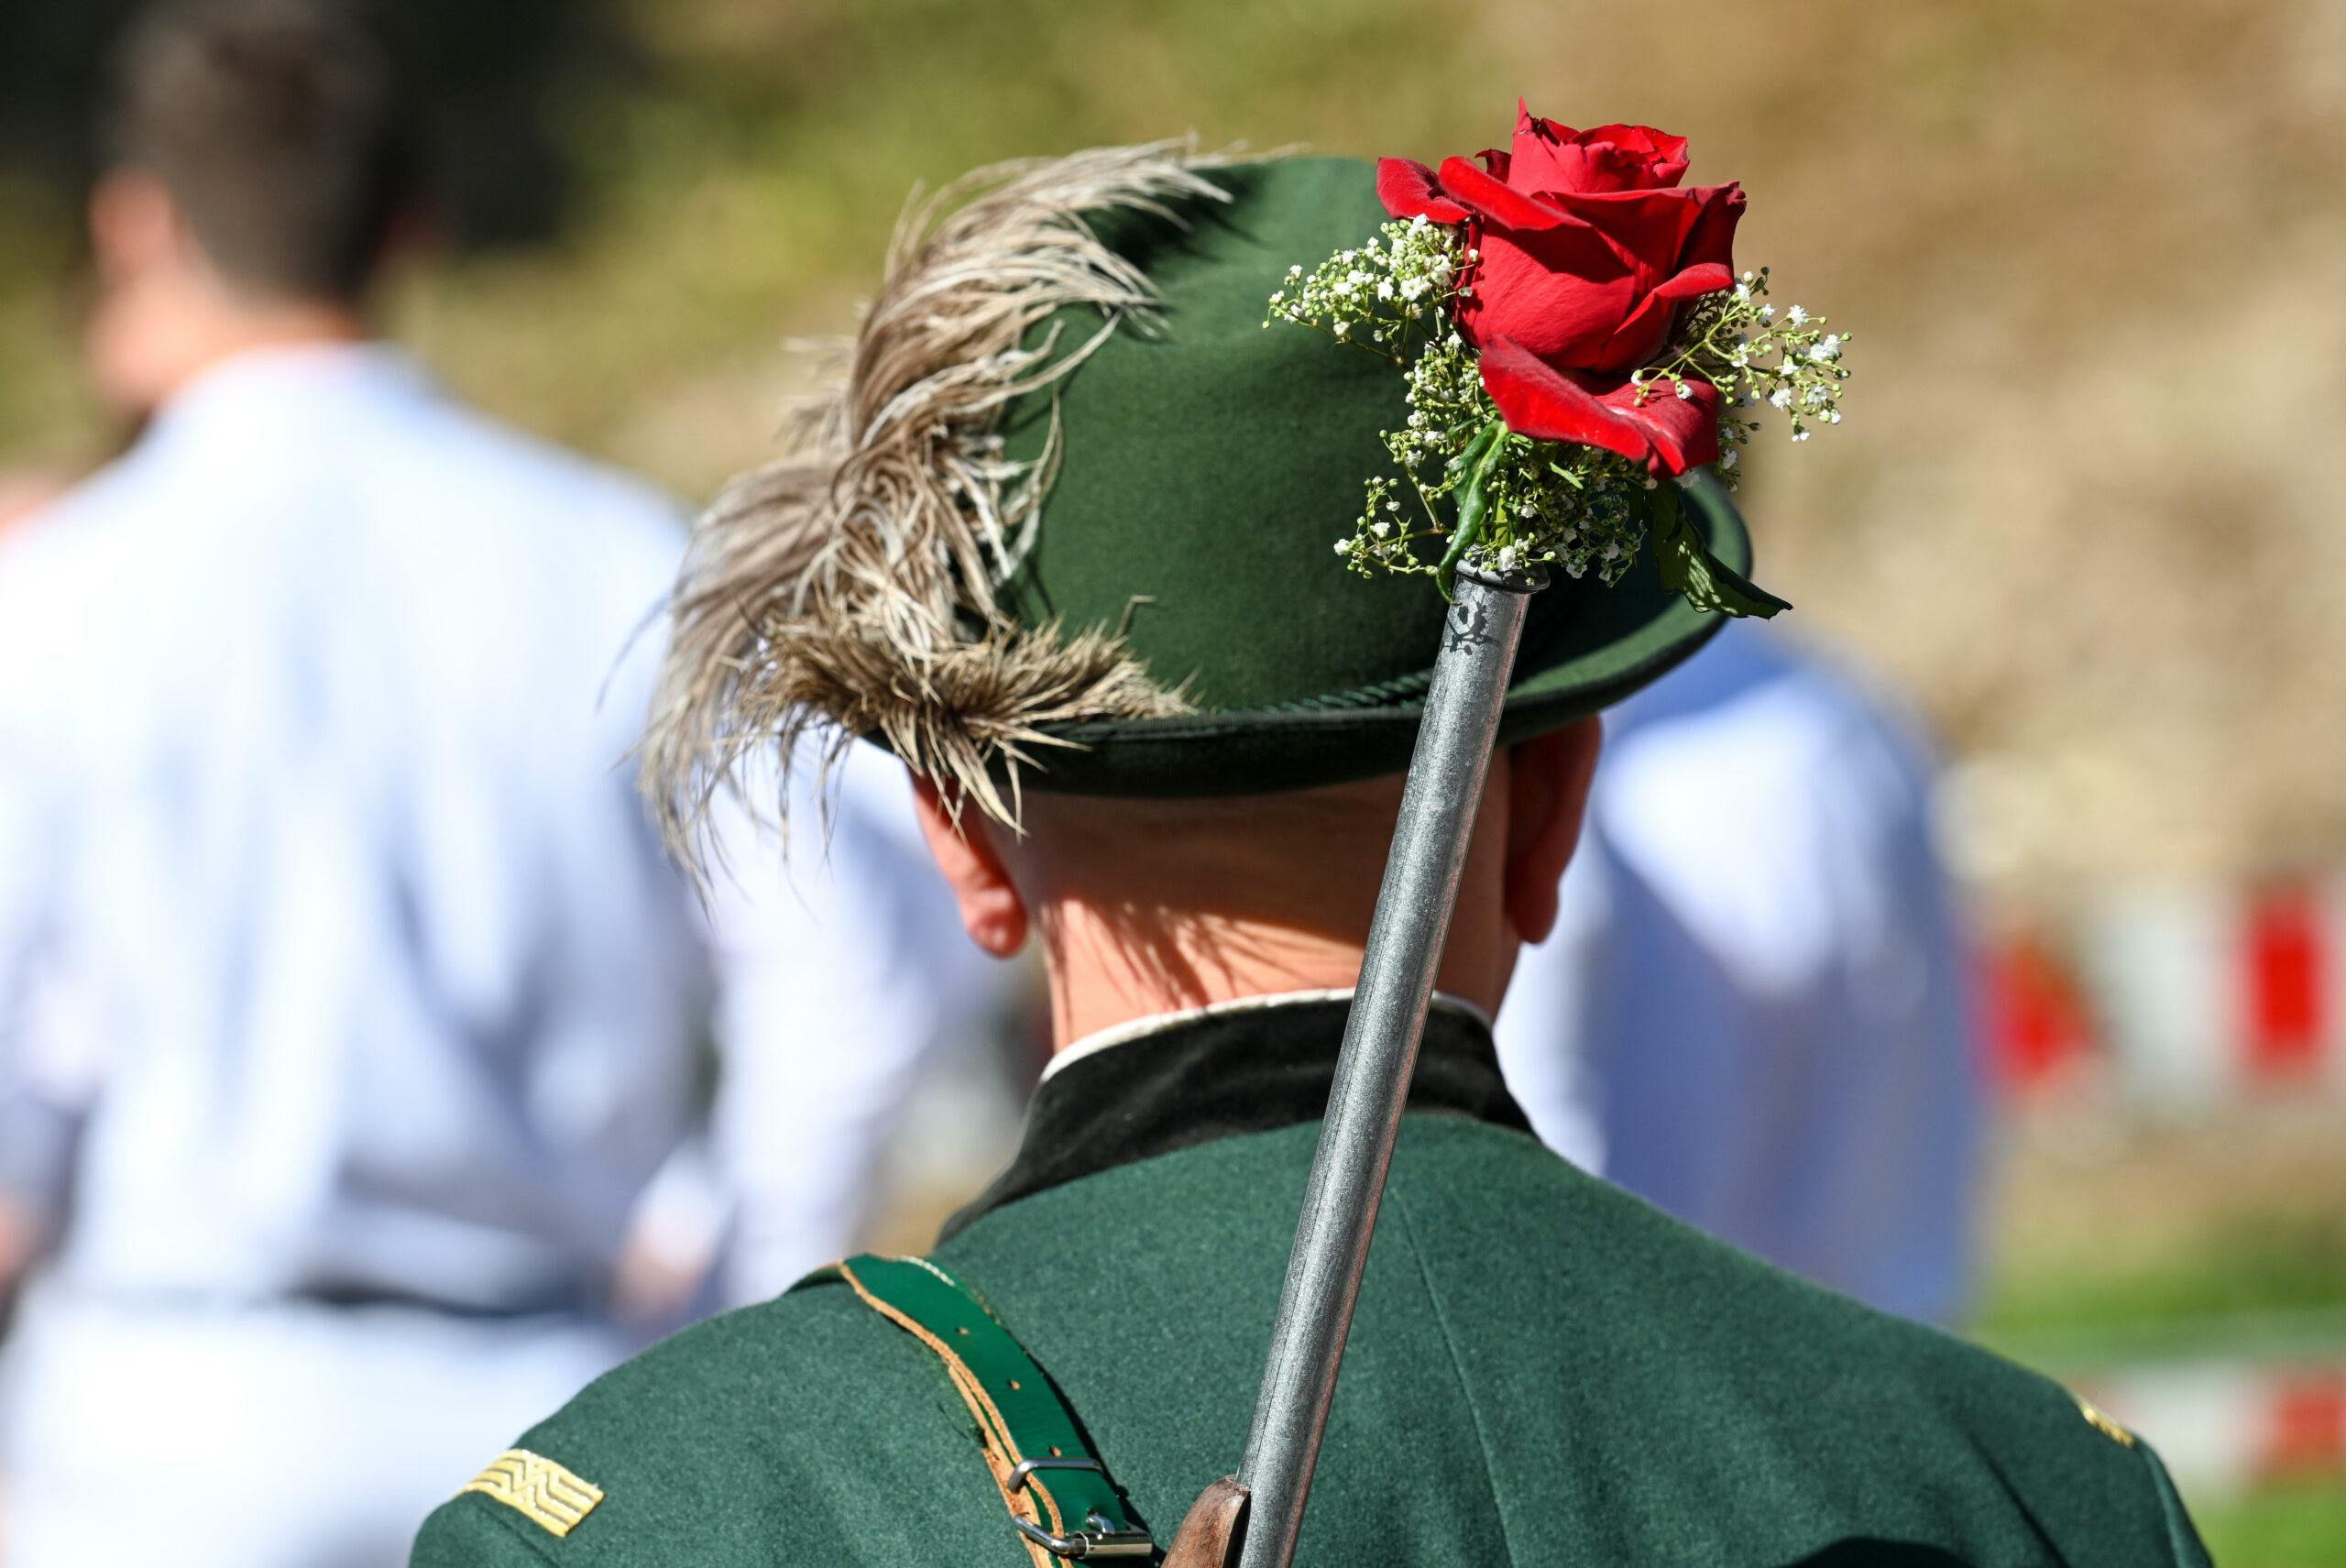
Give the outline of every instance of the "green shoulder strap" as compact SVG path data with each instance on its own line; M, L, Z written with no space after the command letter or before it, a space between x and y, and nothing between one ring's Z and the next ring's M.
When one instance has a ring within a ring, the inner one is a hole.
M863 1255L820 1269L793 1288L836 1277L847 1283L866 1304L923 1343L938 1359L976 1420L983 1454L1015 1527L1039 1568L1055 1568L1051 1558L1147 1558L1155 1552L1151 1535L1132 1524L1104 1465L1086 1448L1068 1405L1023 1347L974 1291L926 1259Z

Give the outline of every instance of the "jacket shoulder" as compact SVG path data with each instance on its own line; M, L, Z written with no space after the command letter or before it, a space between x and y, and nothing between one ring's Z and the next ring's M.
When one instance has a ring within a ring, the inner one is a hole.
M819 1286L720 1317L677 1334L597 1380L552 1418L521 1436L515 1448L554 1464L598 1495L573 1523L500 1499L501 1485L460 1493L428 1519L414 1548L413 1568L550 1563L586 1568L660 1562L718 1567L786 1561L876 1564L964 1561L972 1534L1002 1537L1003 1568L1022 1561L968 1420L939 1365L926 1349L837 1286Z
M2090 1418L2059 1385L1937 1331L1887 1316L1771 1267L1573 1168L1525 1135L1459 1117L1406 1117L1361 1291L1312 1499L1323 1553L1340 1535L1350 1562L1492 1560L1828 1563L2065 1563L2076 1568L2199 1568L2205 1560L2150 1451ZM1108 1170L1023 1198L977 1220L937 1255L988 1297L1064 1389L1146 1518L1169 1522L1240 1454L1317 1126L1225 1139ZM1069 1236L1146 1236L1102 1271L1067 1268Z
M1655 1515L1748 1512L1762 1532L1791 1525L1812 1541L1830 1539L1859 1517L1882 1538L1957 1551L1968 1561L2021 1561L2045 1554L2076 1565L2204 1564L2205 1555L2155 1453L2055 1381L1941 1331L1878 1311L1752 1257L1505 1133L1456 1125L1426 1129L1415 1161L1397 1161L1394 1200L1438 1307L1507 1375L1470 1377L1478 1411L1495 1431L1517 1430L1518 1453L1537 1453L1560 1406L1582 1405L1577 1431L1607 1430Z

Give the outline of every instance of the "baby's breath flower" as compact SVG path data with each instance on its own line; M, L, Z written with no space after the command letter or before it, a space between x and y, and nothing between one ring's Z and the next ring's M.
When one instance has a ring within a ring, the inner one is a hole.
M1484 429L1505 426L1481 381L1478 356L1454 326L1454 307L1473 293L1461 282L1480 257L1464 245L1461 230L1420 217L1387 225L1374 241L1332 256L1314 271L1293 266L1269 302L1267 321L1307 324L1338 343L1391 360L1405 372L1406 419L1382 436L1395 468L1366 482L1365 506L1336 554L1354 571L1431 573L1446 544L1461 476L1450 466ZM1639 403L1668 392L1687 400L1706 382L1721 392L1716 469L1732 487L1742 444L1760 427L1735 411L1765 403L1786 413L1795 440L1807 440L1811 424L1838 424L1844 334L1825 334L1822 319L1767 304L1768 269L1744 271L1736 286L1692 303L1659 361L1633 370ZM1640 495L1659 485L1643 465L1596 447L1507 433L1479 481L1489 508L1467 564L1507 571L1537 565L1611 583L1630 568L1645 543L1647 507Z

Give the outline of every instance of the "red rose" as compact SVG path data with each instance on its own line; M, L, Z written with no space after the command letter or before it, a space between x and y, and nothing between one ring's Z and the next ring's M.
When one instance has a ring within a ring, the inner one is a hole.
M1582 132L1533 116L1523 108L1510 152L1485 151L1483 168L1453 156L1437 172L1409 159L1379 160L1379 195L1392 215L1467 225L1467 243L1480 254L1455 313L1460 330L1479 348L1485 386L1516 433L1605 447L1673 475L1717 459L1718 393L1706 381L1649 382L1643 395L1627 378L1664 349L1685 302L1733 286L1731 241L1745 202L1738 185L1677 190L1686 167L1685 140L1645 127L1615 126Z

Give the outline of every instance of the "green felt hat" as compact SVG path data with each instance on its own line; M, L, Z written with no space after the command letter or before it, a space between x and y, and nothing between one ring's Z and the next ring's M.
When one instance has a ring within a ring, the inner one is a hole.
M1157 682L1179 687L1198 709L1192 715L1053 724L1046 732L1081 750L1041 751L1026 787L1071 793L1170 796L1264 793L1399 773L1408 766L1446 607L1429 578L1352 573L1331 549L1361 514L1365 479L1394 471L1379 435L1407 422L1403 372L1390 362L1287 322L1265 327L1266 302L1289 269L1362 244L1387 221L1367 162L1312 158L1211 170L1228 203L1191 198L1160 214L1124 210L1097 224L1102 240L1146 274L1163 302L1160 313L1128 320L1063 379L1014 403L1004 426L1013 456L1039 453L1056 404L1064 458L1042 505L1036 537L1003 598L1022 623L1125 629L1125 644ZM1502 744L1557 729L1620 700L1691 654L1722 622L1661 586L1649 553L1615 586L1561 576L1532 602L1503 722ZM1710 487L1694 492L1696 517L1713 553L1748 576L1749 540L1726 497Z
M1429 577L1358 576L1332 548L1354 531L1368 477L1394 471L1378 434L1406 422L1404 375L1395 365L1288 322L1264 326L1267 302L1288 270L1369 239L1386 220L1369 164L1341 159L1222 165L1160 147L1114 149L986 171L907 219L822 442L737 483L701 521L676 600L676 625L646 765L673 829L689 821L741 752L820 726L886 743L919 772L961 783L993 814L1014 818L1018 790L1169 797L1285 791L1398 773L1408 766L1446 607ZM1617 585L1560 577L1533 600L1501 729L1502 743L1555 729L1621 699L1691 654L1720 623L1664 587L1646 551ZM1690 489L1690 515L1716 557L1748 575L1749 540L1716 486Z

